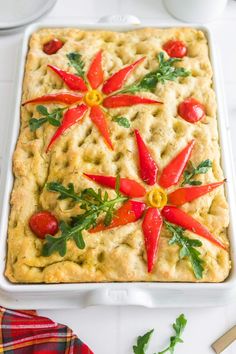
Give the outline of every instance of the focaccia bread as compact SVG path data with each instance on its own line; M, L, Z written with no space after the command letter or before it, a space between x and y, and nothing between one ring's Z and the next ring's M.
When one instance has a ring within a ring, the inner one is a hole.
M189 231L184 231L185 237L202 241L202 246L196 248L200 253L204 270L202 276L197 279L188 256L180 257L178 244L169 244L171 234L164 225L161 230L156 262L151 272L147 272L147 259L142 228L143 218L129 224L95 233L83 229L84 249L78 248L72 239L68 240L66 254L62 257L57 251L48 256L42 256L42 248L45 241L37 237L29 227L29 219L35 213L41 210L50 211L59 220L69 223L72 217L84 212L79 205L68 199L58 199L58 194L47 189L46 185L50 182L57 182L67 186L71 182L78 193L86 188L92 188L97 191L99 187L94 181L85 177L84 173L101 175L126 177L137 182L148 190L153 188L144 183L140 175L139 161L134 132L137 128L159 168L159 174L182 149L194 138L195 144L191 154L191 161L195 167L206 160L212 161L212 168L195 177L203 185L223 180L217 122L217 111L215 94L212 85L212 71L209 57L207 40L203 32L193 29L183 28L161 29L142 29L124 33L101 31L86 31L73 28L41 29L33 34L30 40L25 70L22 102L48 94L60 92L72 92L59 76L46 65L50 64L70 73L75 73L74 67L68 65L68 53L79 52L84 63L83 71L87 72L96 53L102 50L102 64L105 80L120 69L145 56L145 60L132 71L127 78L124 87L142 79L144 75L158 68L157 54L163 52L163 45L168 41L174 39L183 41L187 47L187 54L175 66L183 67L191 73L187 76L157 84L153 91L137 92L138 96L163 102L163 104L141 104L125 107L107 109L107 117L113 149L108 148L97 127L90 118L88 110L82 121L72 126L64 132L46 153L46 148L57 128L49 123L44 124L35 131L30 131L29 120L33 117L40 118L36 104L27 104L21 107L21 123L19 136L13 159L13 169L15 180L11 198L11 208L8 232L8 247L6 275L11 282L22 283L39 283L124 281L221 282L228 276L230 269L230 258L228 249L223 249L200 236ZM209 230L213 236L228 248L227 228L229 223L228 208L223 184L209 193L179 207ZM205 106L206 116L193 125L178 115L178 105L187 97L193 97ZM65 44L54 55L47 55L42 49L44 44L54 38L59 38ZM57 107L65 107L65 105L50 102L44 104L50 112ZM117 123L116 117L124 117L130 122L130 128ZM110 199L116 195L114 190L99 186L103 192L107 191ZM181 186L182 178L178 184L169 188L168 193Z

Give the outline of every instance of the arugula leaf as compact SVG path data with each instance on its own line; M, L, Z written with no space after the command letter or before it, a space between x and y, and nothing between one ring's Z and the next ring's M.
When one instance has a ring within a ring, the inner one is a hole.
M154 331L154 329L151 330L143 335L144 336L139 336L137 340L137 343L134 347L133 345L133 350L134 354L145 354L145 352L147 348L147 346L150 340L151 336Z
M80 230L78 233L73 236L73 238L76 244L79 249L84 249L85 247L85 243L83 238L82 233Z
M163 354L167 352L168 352L171 354L173 354L175 349L175 346L179 343L183 343L183 341L181 338L182 335L187 323L187 321L183 313L176 319L176 322L172 325L175 332L175 335L170 337L170 343L168 347L162 351L157 354Z
M165 60L164 52L160 52L157 57L158 61L159 61L159 65L158 69L151 72L146 75L142 78L140 82L137 82L123 89L118 93L133 93L143 91L154 91L158 82L163 84L167 81L175 81L179 77L186 77L190 75L190 72L184 68L180 68L173 65L182 60L179 58L170 58Z
M82 57L80 53L76 52L72 52L68 54L67 53L67 57L69 61L69 64L75 68L77 72L77 75L83 78L84 80L85 76L84 65L85 65L83 61L82 62Z
M58 192L59 194L58 199L61 200L68 198L70 198L75 201L79 202L83 200L82 199L76 192L75 194L74 185L71 183L69 183L66 189L61 183L55 182L48 182L46 186L47 190L54 192Z
M62 256L66 255L67 245L67 241L70 239L74 240L78 248L83 249L85 246L82 233L85 230L87 230L96 225L98 217L104 216L104 224L109 225L112 219L113 214L117 205L127 200L127 198L119 194L119 175L116 180L116 197L110 200L107 192L102 193L101 189L95 190L91 188L84 189L80 194L76 194L73 183L69 183L67 187L65 187L61 184L57 182L51 182L47 184L46 188L50 191L59 193L58 199L62 200L68 198L75 202L79 202L80 208L85 212L72 218L69 223L62 221L60 224L60 229L61 233L57 238L50 235L46 236L42 251L43 256L48 256L57 251Z
M85 246L84 241L82 237L82 233L81 236L82 240L78 240L79 237L78 232L71 233L71 227L63 221L61 221L59 227L61 232L61 236L59 237L55 237L50 235L46 235L45 241L46 241L42 249L42 255L45 256L49 256L53 253L57 251L61 257L65 256L67 249L67 240L70 238L74 239L76 243L77 247L83 249Z
M128 119L125 117L114 117L112 120L116 122L117 124L126 128L129 128L130 127L130 123Z
M212 166L212 161L211 161L208 159L203 161L195 168L191 162L190 163L190 169L184 171L184 176L183 174L184 179L182 183L181 182L181 186L183 186L187 184L190 185L201 185L202 183L202 182L197 180L193 180L193 178L197 175L202 174L206 174L208 171Z
M67 108L58 108L54 109L51 113L49 113L46 107L42 105L38 105L36 108L36 110L44 117L40 118L36 119L37 118L31 118L29 121L30 130L33 132L37 130L40 127L47 122L52 125L55 126L60 126L60 121L63 115L63 111Z
M188 257L191 263L195 277L198 279L202 279L202 274L204 270L203 265L203 260L199 257L201 256L200 252L194 247L201 247L203 243L199 240L193 239L187 238L189 237L184 236L184 229L180 227L170 223L166 221L164 221L166 228L172 233L172 237L169 242L170 245L177 244L180 248L179 256L181 260L182 259L186 257Z
M43 256L50 256L53 252L58 251L60 255L61 256L63 257L66 253L67 248L66 247L66 239L59 237L61 238L57 238L50 235L46 235L46 239L45 237L46 242L43 246L42 253Z

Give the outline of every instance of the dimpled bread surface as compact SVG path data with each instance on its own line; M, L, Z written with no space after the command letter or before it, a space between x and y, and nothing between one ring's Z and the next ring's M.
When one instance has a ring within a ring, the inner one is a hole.
M141 179L139 173L137 148L133 131L138 128L160 171L183 149L190 140L195 139L195 144L190 160L196 165L209 158L213 163L213 167L206 174L198 175L203 184L224 180L220 161L221 157L217 124L217 111L215 94L212 85L212 71L206 38L203 32L189 28L155 29L141 29L128 32L86 31L73 28L40 29L33 34L30 40L24 76L22 102L49 93L70 91L58 76L48 68L46 64L52 64L64 70L74 73L74 68L69 66L66 54L75 51L80 52L87 71L95 54L102 48L102 62L105 80L118 70L144 56L146 60L135 69L126 82L127 86L158 67L157 54L162 51L162 45L171 39L180 39L187 45L188 53L178 65L190 71L191 76L158 84L154 92L140 92L141 96L162 101L164 105L139 105L108 110L108 117L111 139L114 146L114 151L107 148L101 135L87 113L81 123L73 126L55 142L50 152L46 154L45 150L56 128L46 123L34 132L29 131L29 118L39 117L35 104L29 104L21 107L21 123L19 136L13 159L13 170L15 179L11 197L11 208L8 232L8 247L6 275L11 282L22 283L35 283L140 281L185 282L220 282L227 278L230 270L229 252L218 247L199 236L187 231L186 236L200 240L203 246L198 248L204 261L204 270L202 279L196 280L189 259L179 259L179 246L169 245L170 233L163 227L161 233L157 261L151 274L147 272L146 255L141 225L142 220L117 228L92 234L84 230L85 250L78 249L73 240L67 241L67 254L62 258L57 252L46 258L41 255L43 241L34 235L27 224L32 214L40 210L49 210L60 220L68 221L71 217L81 213L78 205L72 205L69 200L57 200L58 194L46 190L45 184L56 180L65 186L73 182L76 192L91 187L97 190L98 186L83 176L83 172L88 173L127 177L137 181L148 189ZM223 185L210 193L180 207L200 222L218 239L227 246L228 207ZM206 117L194 125L189 123L177 115L178 104L191 95L206 106ZM47 55L42 51L43 44L56 37L64 41L64 45L55 55ZM126 116L131 124L131 128L127 129L112 121L112 116ZM112 198L116 192L102 187ZM49 110L62 105L45 104ZM168 188L168 193L178 187Z

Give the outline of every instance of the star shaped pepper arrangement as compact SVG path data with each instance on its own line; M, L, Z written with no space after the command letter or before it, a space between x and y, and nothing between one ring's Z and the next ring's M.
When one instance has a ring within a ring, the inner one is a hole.
M65 71L53 65L48 64L48 68L58 76L71 91L66 91L49 94L31 99L23 103L23 106L27 104L56 103L74 107L58 108L51 112L48 112L46 107L41 105L37 105L37 110L43 117L39 119L34 117L30 121L30 128L33 132L46 122L58 127L51 139L46 149L46 153L50 150L58 138L74 125L81 122L87 111L90 118L100 132L109 148L113 149L113 145L109 135L108 113L108 109L124 107L128 107L140 104L162 104L162 102L134 94L140 92L151 92L155 90L157 84L175 80L179 77L185 77L190 74L186 69L177 67L174 64L182 60L179 58L173 58L165 59L164 52L160 52L157 58L159 63L157 69L148 73L139 81L131 85L124 87L126 81L132 72L146 60L145 56L118 71L105 80L102 64L102 49L94 57L86 74L84 70L84 64L80 53L74 52L67 54L69 65L76 69L76 75Z
M203 262L200 257L200 252L195 248L202 245L201 241L188 238L184 235L184 231L188 230L206 239L218 247L225 250L227 247L210 233L208 229L191 216L182 210L181 206L194 200L210 192L224 183L224 181L203 185L193 177L199 174L206 173L211 166L210 161L206 160L199 164L196 168L186 169L195 141L191 140L169 163L160 173L158 167L138 130L135 130L139 159L140 178L149 186L148 190L135 180L127 178L84 173L85 176L102 186L114 189L117 193L115 198L109 200L108 193L101 190L96 191L92 188L85 189L80 193L76 193L72 183L66 187L57 182L51 182L47 184L47 190L59 193L58 199L69 199L79 204L84 213L72 218L69 224L62 221L59 226L61 233L58 238L53 236L59 230L55 225L55 218L51 213L51 222L48 222L48 211L34 214L30 220L32 230L41 238L46 238L42 251L44 256L48 256L55 252L59 252L62 257L66 254L66 245L68 240L73 239L78 247L83 249L85 245L82 234L82 230L89 230L89 233L105 232L110 229L124 226L142 219L142 230L144 237L147 261L147 272L152 272L156 262L161 230L164 225L174 235L169 244L177 243L180 247L180 258L189 257L196 277L201 279L203 270ZM182 185L188 184L188 187L181 186L168 194L169 188L179 183L184 174ZM34 226L34 217L39 223L39 232ZM39 222L40 214L45 214ZM47 230L53 230L50 236ZM45 221L45 229L41 229ZM143 199L138 202L138 198Z
M147 259L147 264L148 272L152 272L154 266L156 261L161 230L165 221L167 228L171 231L180 232L184 230L188 230L206 239L222 249L227 248L217 239L202 225L195 219L180 208L183 204L188 203L210 192L214 189L222 185L225 181L222 181L200 186L200 181L192 181L188 178L191 172L185 172L185 179L186 183L192 182L193 186L183 187L179 188L168 194L168 188L178 184L189 160L196 141L191 140L170 162L160 173L157 165L150 153L138 130L135 130L135 134L138 148L140 177L148 185L153 187L147 192L144 187L134 180L122 178L120 180L120 192L130 198L116 213L107 227L102 221L89 231L92 233L103 231L130 223L142 218L142 229L144 237ZM99 184L106 187L114 188L115 184L115 177L99 175L86 174L84 175ZM142 198L146 198L146 202L139 202L131 198ZM172 224L176 225L182 229L174 230ZM207 169L202 170L204 174ZM199 246L198 241L195 246Z

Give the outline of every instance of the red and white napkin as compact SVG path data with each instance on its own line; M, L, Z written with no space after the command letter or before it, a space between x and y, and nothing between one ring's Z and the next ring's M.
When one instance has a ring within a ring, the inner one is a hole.
M45 317L38 316L36 311L21 311L11 310L0 307L0 353L19 354L93 354L89 347L85 344L73 333L71 329L64 325L55 322Z

